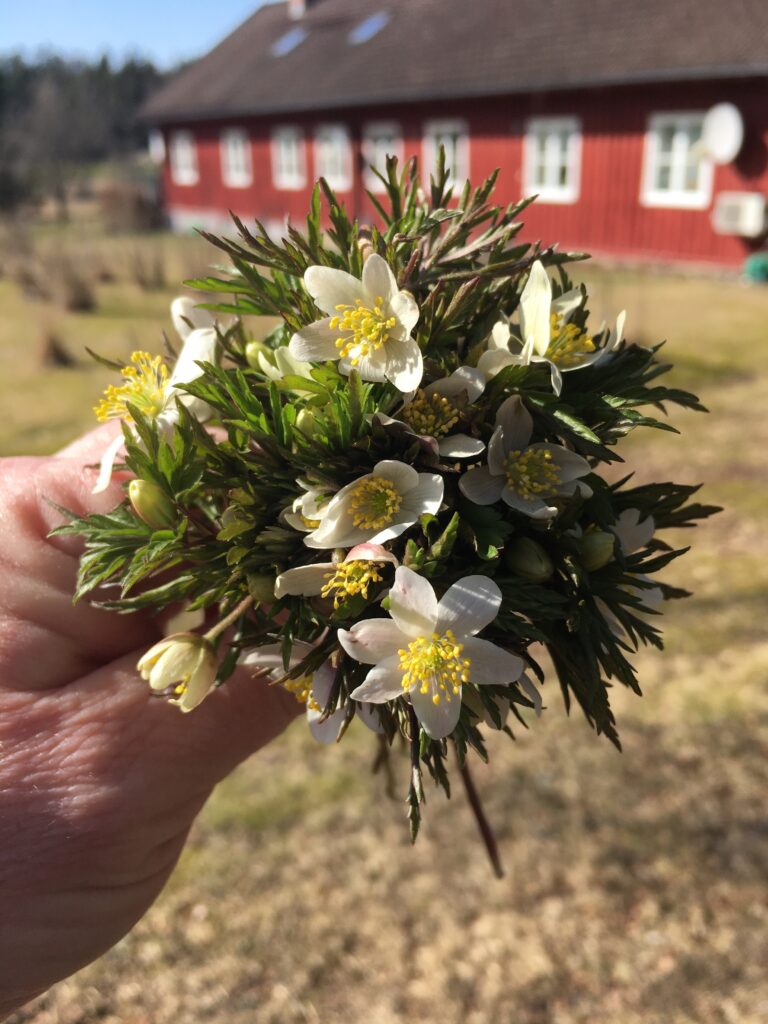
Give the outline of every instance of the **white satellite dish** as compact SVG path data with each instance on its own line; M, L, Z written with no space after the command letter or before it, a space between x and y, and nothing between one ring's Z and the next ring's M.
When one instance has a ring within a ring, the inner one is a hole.
M742 117L737 107L730 103L725 102L713 106L705 115L702 132L702 141L704 150L714 163L720 165L729 163L737 157L741 149L744 135L744 125Z

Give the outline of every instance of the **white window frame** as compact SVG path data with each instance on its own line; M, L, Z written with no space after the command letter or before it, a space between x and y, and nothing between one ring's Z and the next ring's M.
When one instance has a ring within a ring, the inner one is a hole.
M271 134L271 160L273 184L278 189L291 191L300 190L306 187L307 180L306 157L306 148L304 131L300 127L293 125L278 125L273 128ZM283 160L283 145L286 141L295 148L295 158L294 166L287 166Z
M580 194L582 144L582 128L580 119L573 116L548 116L529 119L526 124L523 151L523 182L525 195L538 194L538 202L556 204L572 204L578 201ZM562 185L558 180L562 153L558 140L564 131L568 133L566 157L566 182ZM544 136L545 180L537 179L539 142Z
M351 141L349 129L343 123L324 123L316 127L314 137L314 156L315 174L317 178L324 177L332 189L340 191L347 191L352 188L353 180L353 167ZM327 168L323 166L322 151L324 138L332 137L339 146L339 169L337 174L333 170L329 173Z
M191 186L197 184L199 180L199 170L195 137L192 131L185 129L180 129L172 132L170 136L168 149L171 178L174 184L181 186Z
M641 204L648 207L696 209L707 209L712 201L713 169L712 161L701 153L699 160L698 185L695 190L683 188L687 156L692 147L686 145L685 132L692 126L701 126L706 113L699 111L653 113L649 118L644 143L644 156L640 200ZM670 189L659 189L654 185L658 167L660 131L671 126L675 128L670 169Z
M379 153L377 148L382 138L393 139L393 144L387 147L386 156L395 156L401 164L403 157L403 141L401 125L394 121L377 121L366 123L363 128L362 137L362 154L364 162L364 179L365 187L375 193L385 193L385 186L372 170L371 165L386 176L385 158Z
M450 155L446 154L449 173L448 186L463 185L464 181L470 177L470 142L467 122L459 119L437 119L425 122L422 133L422 153L425 183L429 181L430 176L436 167L441 135L457 135L455 167L451 165Z
M221 130L219 144L222 181L229 188L247 188L253 184L253 175L250 137L246 129L236 126L229 126Z

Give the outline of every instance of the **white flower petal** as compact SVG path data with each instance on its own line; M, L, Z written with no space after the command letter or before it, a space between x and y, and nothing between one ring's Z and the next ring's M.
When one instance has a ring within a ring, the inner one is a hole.
M197 362L214 362L217 342L217 335L214 328L200 328L191 332L187 337L169 379L165 395L169 396L175 392L176 385L188 383L200 376L203 372ZM179 397L184 405L191 396L180 393Z
M373 253L366 260L363 267L362 280L366 305L373 306L380 297L383 301L382 305L389 305L391 298L398 293L397 283L393 273L387 262L380 255Z
M481 440L477 438L472 438L464 434L458 434L438 439L438 450L441 456L452 458L466 458L479 455L483 450L485 446Z
M501 350L510 351L509 345L511 334L509 323L505 318L496 322L491 331L491 335L488 344L488 350Z
M417 487L421 476L412 466L397 460L382 460L374 466L371 476L384 478L390 481L398 492L403 495Z
M401 341L389 340L385 345L387 359L386 368L386 375L399 391L406 393L418 388L423 375L423 357L418 345L413 338L408 337Z
M352 370L356 370L362 380L373 382L383 382L386 378L387 354L383 347L367 355L359 355L359 349L355 350L350 356L342 359L339 364L339 369L342 374L348 376Z
M429 473L419 473L416 486L404 493L401 513L405 513L414 517L413 521L421 515L427 513L436 515L442 503L444 492L444 483L442 478L439 474Z
M548 360L544 360L549 363L549 366L553 393L557 396L560 396L562 389L563 382L561 370L555 363Z
M280 598L285 595L308 596L318 595L336 567L331 563L320 563L312 565L302 566L289 569L278 576L275 582L275 597Z
M391 312L397 319L405 335L409 335L416 325L419 319L419 308L413 295L407 291L399 291L390 298L389 304L389 308Z
M330 316L303 327L291 337L289 344L289 352L292 357L302 362L320 362L328 360L335 360L339 358L339 350L336 345L336 340L339 336L339 331L330 329Z
M492 475L488 467L477 467L462 475L459 481L459 489L469 500L479 505L489 505L499 500L505 487L505 478L500 475Z
M118 454L124 443L124 438L121 431L107 447L101 457L98 477L91 493L94 494L102 493L110 485L114 465Z
M450 586L439 602L437 622L435 631L442 635L449 629L459 636L478 633L496 619L502 600L502 594L495 581L485 575L475 575L462 578Z
M461 693L452 695L449 701L443 694L438 704L434 704L431 690L424 694L414 687L410 692L410 697L415 713L425 731L434 739L440 739L449 735L454 729L458 723L461 711Z
M557 469L562 482L570 482L591 472L589 464L583 457L559 445L544 443L537 443L529 446L528 451L548 451L551 456L552 462Z
M363 683L354 690L350 695L353 700L376 704L401 697L404 693L402 686L403 669L400 667L399 658L396 654L386 658L369 671Z
M507 453L503 429L501 426L497 426L493 432L488 447L488 453L487 462L490 473L494 476L502 476L505 472L505 461Z
M350 630L339 629L337 633L338 641L345 652L358 661L365 664L377 664L395 655L409 640L391 618L379 618L375 619L365 619L354 624Z
M361 702L355 707L356 715L364 725L372 731L380 735L384 733L379 716L372 702Z
M503 434L504 449L506 453L515 450L521 450L526 447L533 431L533 420L519 395L515 395L506 399L500 406L497 412L496 424L502 428Z
M552 290L548 275L542 263L538 259L532 265L528 279L521 295L519 311L522 337L524 341L533 340L533 348L536 354L542 356L546 354L550 341L550 325Z
M582 304L584 300L584 296L580 288L573 288L552 301L552 311L563 317L564 324L568 322L573 314Z
M330 745L336 742L339 730L346 716L345 707L337 708L328 718L322 719L322 711L307 707L307 721L311 734L317 741L326 745Z
M469 404L476 401L482 393L486 383L484 374L478 369L465 366L461 366L449 376L436 381L424 388L424 394L436 393L448 397L455 397L466 391Z
M618 517L615 525L610 528L619 540L622 552L626 556L647 545L652 538L655 530L655 523L653 517L649 516L641 520L639 510L635 508L630 508L624 510Z
M527 499L522 497L508 486L504 486L501 496L505 503L516 510L537 520L547 520L553 518L557 515L557 508L549 505L540 498Z
M489 350L482 354L478 361L478 368L487 378L491 378L498 374L504 368L511 365L523 365L521 358L515 356L504 350Z
M171 316L173 325L176 332L183 342L194 329L214 327L215 317L209 310L201 309L198 305L197 300L189 296L181 296L174 299L171 304Z
M411 639L421 636L429 636L434 632L438 614L438 603L434 590L428 580L403 565L396 569L394 583L389 593L390 615L401 632Z
M357 299L363 299L364 291L362 282L348 273L338 269L315 265L308 268L304 275L304 284L315 303L324 313L335 315L337 305L346 305L353 306Z
M487 640L472 636L462 638L463 647L462 656L470 660L469 678L474 685L500 685L517 680L523 671L524 663L522 659Z
M543 709L543 702L541 694L538 688L531 679L526 672L523 672L517 681L520 688L531 700L534 705L534 710L536 717L540 717Z

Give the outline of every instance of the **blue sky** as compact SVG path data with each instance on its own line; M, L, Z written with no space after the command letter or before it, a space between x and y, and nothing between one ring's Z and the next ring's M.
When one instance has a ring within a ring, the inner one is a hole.
M172 66L179 61L198 56L209 49L262 4L263 0L122 0L0 0L0 56L16 51L32 57L43 49L67 56L94 57L105 53L117 59L136 54L151 58L162 67Z

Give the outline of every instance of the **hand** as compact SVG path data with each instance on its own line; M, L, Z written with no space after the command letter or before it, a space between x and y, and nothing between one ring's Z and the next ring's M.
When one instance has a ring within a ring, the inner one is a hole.
M188 716L152 695L135 671L137 659L161 634L151 617L109 613L72 600L78 553L77 541L69 537L47 539L48 532L63 520L45 499L79 513L114 508L122 494L117 481L97 499L90 492L97 475L92 467L115 429L113 424L82 439L52 458L12 458L0 460L0 939L0 1018L103 953L124 935L153 903L176 863L193 820L216 784L242 760L280 733L300 708L290 695L241 673Z

